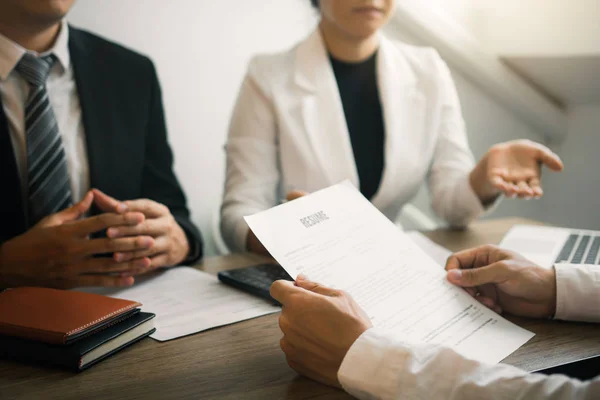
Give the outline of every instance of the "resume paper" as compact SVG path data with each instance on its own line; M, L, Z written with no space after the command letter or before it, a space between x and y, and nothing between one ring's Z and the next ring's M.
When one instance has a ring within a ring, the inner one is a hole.
M405 233L417 246L439 265L444 268L447 260L452 253L451 251L437 244L430 239L425 236L421 233L417 231L410 231Z
M479 303L463 290L447 282L445 271L420 249L411 239L380 212L347 181L246 218L247 223L264 246L292 277L303 274L313 281L348 292L366 312L375 326L391 331L394 336L408 342L427 342L450 347L467 358L489 363L499 363L535 335L511 323Z

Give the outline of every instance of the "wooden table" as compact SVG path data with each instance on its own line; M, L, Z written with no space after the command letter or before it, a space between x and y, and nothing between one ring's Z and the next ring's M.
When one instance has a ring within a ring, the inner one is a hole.
M278 315L267 316L164 343L146 339L80 374L4 361L0 361L0 399L217 399L348 399L348 395L298 376L287 366L279 345L280 333L277 322ZM533 339L503 362L532 371L600 354L600 327L592 325L551 321L539 321L511 318L516 323L536 333ZM506 231L515 223L536 223L520 219L505 219L478 222L466 231L451 231L439 230L426 234L434 241L452 250L458 250L486 243L498 243ZM247 266L264 260L254 254L207 258L198 268L213 273L225 269Z

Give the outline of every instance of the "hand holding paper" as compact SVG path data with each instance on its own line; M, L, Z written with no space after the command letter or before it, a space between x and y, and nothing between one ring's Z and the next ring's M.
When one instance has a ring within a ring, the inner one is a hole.
M515 253L495 246L488 245L459 252L450 257L446 266L448 273L448 280L458 286L465 287L473 296L477 292L476 300L499 313L506 311L513 315L538 318L550 318L555 315L557 290L556 285L556 273L554 269L543 268Z
M375 326L393 331L396 336L408 341L428 342L450 346L466 357L490 363L499 362L531 338L533 334L520 328L487 309L462 290L448 283L444 271L353 187L348 183L342 183L247 218L246 219L251 229L270 252L293 278L302 273L311 280L330 287L347 291L365 311Z
M367 315L352 298L343 292L328 288L299 276L295 283L287 281L277 281L272 285L271 295L285 307L278 322L284 335L280 343L282 349L285 353L289 365L298 372L328 385L340 387L337 376L339 368L352 344L372 325ZM314 360L320 360L317 366Z

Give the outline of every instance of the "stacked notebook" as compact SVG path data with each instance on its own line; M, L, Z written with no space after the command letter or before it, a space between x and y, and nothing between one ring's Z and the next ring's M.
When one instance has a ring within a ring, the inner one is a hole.
M0 294L0 357L20 361L64 367L79 371L83 370L124 348L155 332L153 322L154 314L140 312L140 303L87 293L41 288L26 287L6 290Z

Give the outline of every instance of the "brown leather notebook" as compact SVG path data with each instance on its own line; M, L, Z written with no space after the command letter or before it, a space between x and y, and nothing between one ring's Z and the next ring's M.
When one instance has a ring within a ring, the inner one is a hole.
M116 299L100 295L80 292L31 287L24 287L5 290L0 295L0 335L13 336L53 344L68 344L131 316L139 311L140 303L126 300Z

